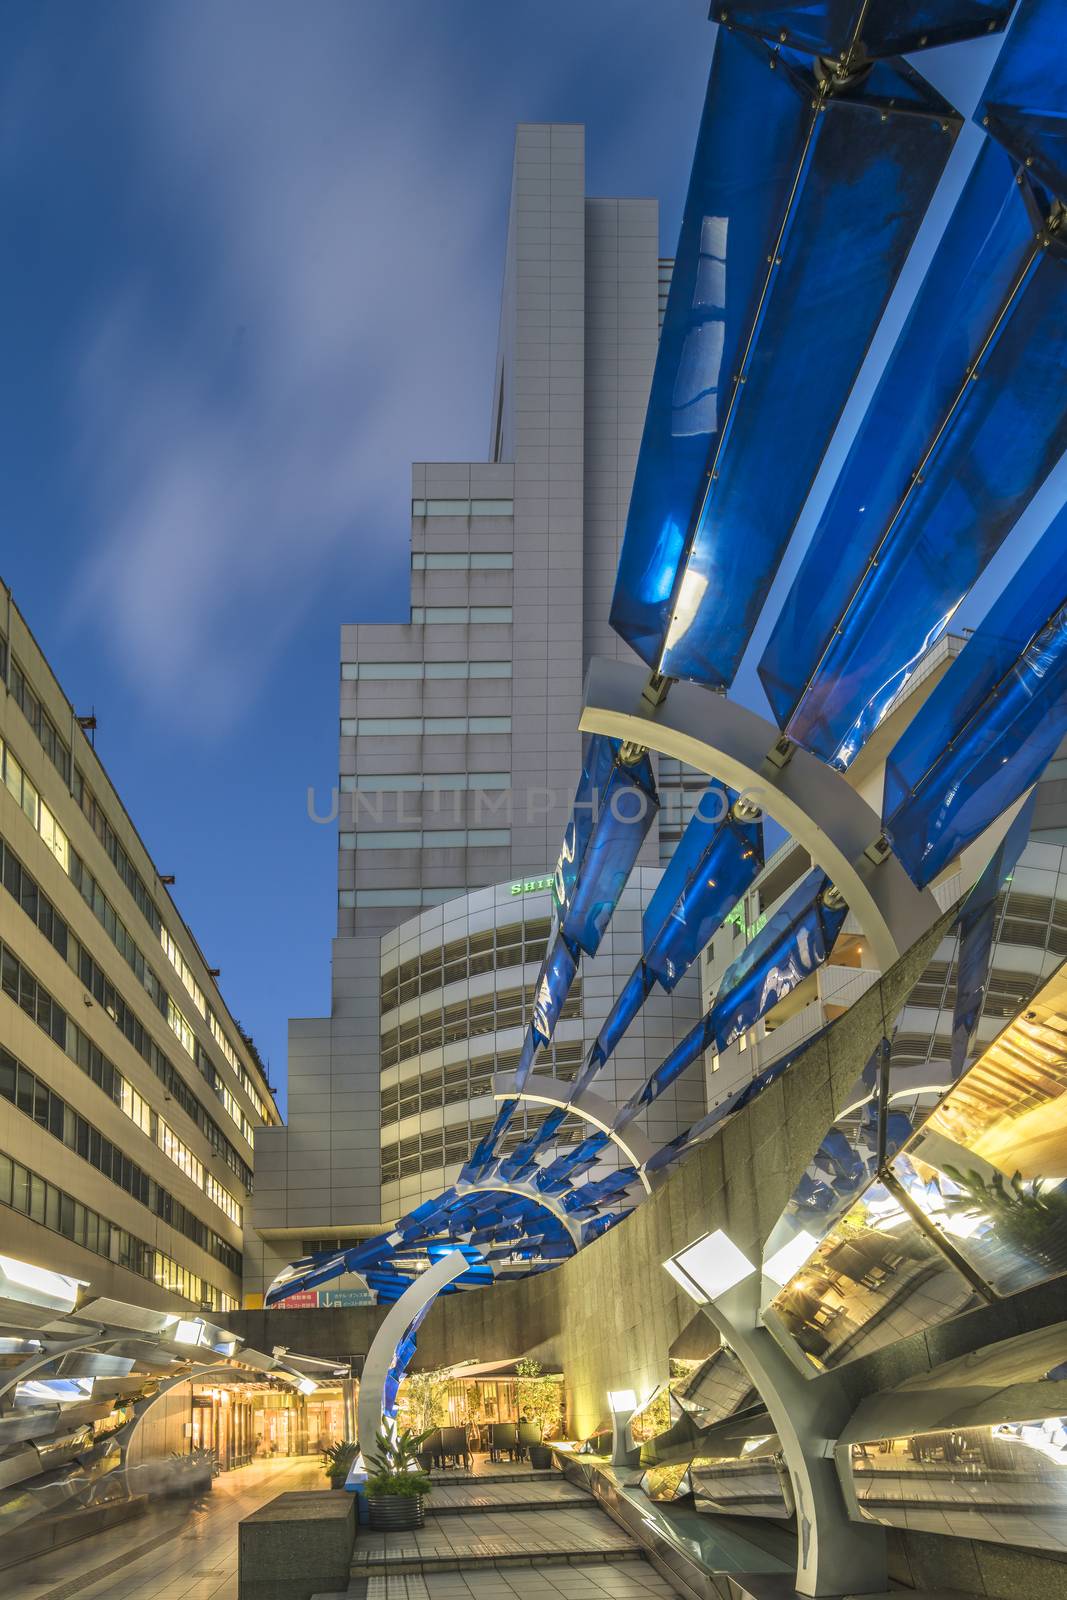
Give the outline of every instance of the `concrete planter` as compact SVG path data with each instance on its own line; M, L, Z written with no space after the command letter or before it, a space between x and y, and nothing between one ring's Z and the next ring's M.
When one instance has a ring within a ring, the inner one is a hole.
M382 1495L368 1497L370 1528L379 1531L411 1531L424 1526L424 1501L422 1495Z

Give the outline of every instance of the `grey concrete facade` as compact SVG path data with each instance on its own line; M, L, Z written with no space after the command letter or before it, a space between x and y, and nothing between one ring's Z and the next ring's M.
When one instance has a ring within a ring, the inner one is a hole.
M592 656L629 657L607 620L656 349L668 263L660 262L656 200L590 198L585 193L584 128L524 124L517 128L487 461L415 463L412 470L412 613L408 623L342 627L338 795L338 916L329 1018L293 1020L289 1030L289 1129L269 1130L257 1143L257 1195L246 1251L249 1304L303 1244L366 1232L453 1177L466 1150L441 1145L442 1125L478 1120L485 1107L425 1108L382 1122L380 1090L397 1095L402 1081L439 1074L442 1061L421 1053L379 1076L380 977L405 939L450 941L507 921L509 883L551 873L581 764L580 717L585 670ZM638 953L640 904L623 906L603 959L585 983L582 1021L562 1026L578 1042L591 1038ZM618 1053L627 1092L646 1076L645 1048L662 1053L695 1015L696 982L656 1009ZM655 1114L668 1138L704 1107L701 1086L660 1103ZM677 801L685 779L672 769L661 788L667 854L677 834ZM535 973L508 970L469 989L531 985ZM650 869L662 859L657 821L640 858ZM513 1028L491 1044L506 1054L522 1035ZM481 1038L469 1047L472 1058L489 1052ZM538 918L549 915L548 894L539 895ZM441 1154L428 1154L419 1144L428 1134Z

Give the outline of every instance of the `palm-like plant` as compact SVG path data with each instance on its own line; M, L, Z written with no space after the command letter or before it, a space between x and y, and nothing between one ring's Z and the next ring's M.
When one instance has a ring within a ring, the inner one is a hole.
M398 1495L414 1497L431 1493L432 1481L419 1465L417 1453L433 1429L421 1433L405 1430L395 1434L380 1430L375 1437L375 1453L368 1457L369 1474L367 1485L368 1498Z
M351 1441L340 1441L323 1450L320 1455L324 1471L332 1482L345 1481L359 1452L358 1444Z

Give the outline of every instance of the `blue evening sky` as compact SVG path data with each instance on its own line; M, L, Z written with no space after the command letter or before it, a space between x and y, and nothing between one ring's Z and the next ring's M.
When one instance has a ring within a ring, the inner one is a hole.
M665 253L672 254L714 36L703 0L206 0L1 1L0 190L5 226L0 270L6 324L0 489L0 570L78 710L96 707L99 751L161 871L177 873L176 900L221 978L224 993L284 1084L286 1017L326 1011L335 901L336 831L307 821L307 787L326 795L335 781L339 625L406 615L410 460L485 457L514 123L555 120L585 122L589 192L659 196ZM970 111L999 41L928 54L919 66L963 111ZM916 256L931 248L974 150L974 129L962 139ZM857 389L867 393L910 292L906 280ZM1035 537L1055 506L1048 495L1020 537ZM837 448L811 498L814 511L841 449Z

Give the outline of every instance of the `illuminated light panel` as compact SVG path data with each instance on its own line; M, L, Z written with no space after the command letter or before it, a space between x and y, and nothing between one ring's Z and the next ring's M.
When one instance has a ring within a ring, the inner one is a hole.
M170 1335L174 1342L194 1346L198 1346L202 1341L205 1327L201 1321L194 1319L179 1319Z
M820 1242L816 1237L806 1230L800 1230L792 1239L763 1262L763 1274L780 1286L786 1284L792 1277L807 1261Z
M636 1392L630 1388L622 1390L608 1391L607 1398L610 1411L615 1415L631 1413L637 1409L637 1399Z
M1067 240L1045 228L1049 199L997 144L987 140L970 174L772 630L758 670L778 725L807 750L841 769L847 768L886 713L930 645L948 628L954 613L1067 446L1067 396L1061 376L1067 361Z
M72 1311L77 1303L79 1290L87 1282L18 1259L0 1255L0 1296L46 1309L68 1312Z
M663 1263L664 1267L697 1303L703 1304L716 1299L750 1277L756 1268L723 1230L714 1230Z
M828 89L815 77L812 62L792 51L719 29L645 424L611 614L612 626L654 670L721 688L731 683L784 550L893 286L944 167L960 124L956 112L905 62L876 62L862 75Z

